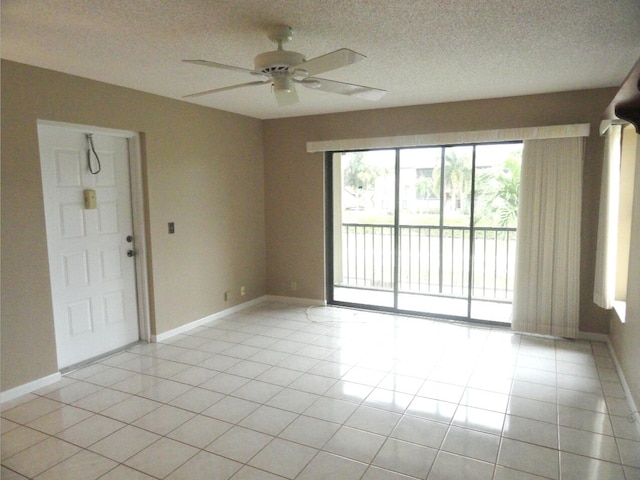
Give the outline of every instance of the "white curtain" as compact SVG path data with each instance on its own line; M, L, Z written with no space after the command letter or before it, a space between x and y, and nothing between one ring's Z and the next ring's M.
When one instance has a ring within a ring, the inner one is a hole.
M621 135L622 127L618 125L611 125L606 132L605 141L605 150L602 175L599 210L599 215L594 288L594 303L605 309L611 309L615 298L616 264L617 245L620 178Z
M518 242L517 246L512 329L519 331L572 338L578 335L579 311L580 256L580 227L584 141L582 137L524 141L524 145L521 171L520 200L518 218Z

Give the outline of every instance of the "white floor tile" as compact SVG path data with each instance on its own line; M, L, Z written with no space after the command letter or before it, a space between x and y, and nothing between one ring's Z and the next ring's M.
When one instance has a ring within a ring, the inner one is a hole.
M498 328L469 326L334 307L311 308L267 301L175 336L162 344L141 344L65 375L60 382L2 404L2 476L12 480L49 478L114 480L197 479L214 472L223 480L394 480L450 478L512 480L595 478L640 480L640 435L627 418L631 412L606 345L594 342L533 337Z
M53 411L63 407L64 403L47 398L41 397L37 397L26 402L2 412L4 418L23 425L33 421ZM89 386L92 388L98 389L98 387ZM65 387L66 388L71 388L73 386Z
M220 436L204 449L210 452L215 453L242 463L246 463L272 440L272 436L240 427L235 426Z
M296 477L316 454L317 450L313 448L297 444L286 440L279 439L275 439L250 460L249 464L253 466L277 475L292 479Z
M135 455L125 463L126 465L155 477L164 478L179 467L189 459L198 453L197 449L167 438L162 438Z
M560 405L558 408L558 421L559 425L568 427L606 435L613 435L613 430L609 414Z
M555 403L543 402L536 400L521 397L511 396L507 410L507 413L511 415L533 419L550 423L558 423L558 408Z
M367 470L361 480L411 480L414 478L405 475L387 470L378 467L371 466Z
M638 468L640 468L640 442L633 441L624 439L617 439L618 446L621 458L622 463L627 466Z
M311 461L295 480L359 480L362 476L368 465L356 461L337 456L324 452L319 452Z
M505 438L502 442L498 458L498 464L518 470L557 480L559 477L559 452L556 450Z
M95 443L89 447L90 450L120 463L124 462L128 459L153 443L160 439L160 436L151 432L135 427L128 425L109 436Z
M79 452L81 448L53 437L49 438L30 447L10 457L3 461L4 465L12 470L30 478L34 477L64 460Z
M56 434L57 437L75 445L85 448L106 437L125 426L127 424L99 415L94 415Z
M74 407L70 405L65 406L32 421L27 424L27 426L48 434L53 435L82 421L93 415L91 412Z
M227 396L202 412L202 414L228 422L235 424L239 422L260 406L260 404L237 398Z
M230 429L233 425L219 420L204 416L199 415L192 418L169 433L168 437L198 448L204 448Z
M495 472L494 480L536 480L547 479L550 477L544 477L513 469L498 465L497 464Z
M2 434L2 436L0 444L2 461L34 445L47 439L49 437L43 433L33 429L21 426Z
M352 403L341 400L324 397L320 397L317 401L305 410L304 414L319 419L341 424L345 422L358 406L357 404Z
M427 398L418 396L413 399L406 409L406 413L411 415L425 418L445 423L449 423L452 419L457 409L458 405L454 403Z
M629 466L624 465L623 468L626 478L626 480L640 480L640 468L629 467Z
M135 396L131 396L123 401L101 412L101 414L126 423L130 423L157 409L163 405L161 403Z
M620 463L620 457L615 437L559 426L559 434L560 450L586 456L615 463Z
M349 418L346 423L347 426L374 433L388 436L402 417L400 414L361 404Z
M448 452L491 463L496 463L500 441L500 436L453 426L449 430L442 445L442 450Z
M233 392L233 396L259 403L265 403L282 390L283 387L269 383L256 380L251 380Z
M257 469L253 467L249 466L244 466L233 476L233 480L282 480L283 477L275 475L265 471Z
M502 434L504 437L513 439L555 449L558 449L558 425L516 416L506 415Z
M365 404L382 409L398 413L402 413L405 412L415 396L378 387L374 389L364 401Z
M86 450L81 450L80 452L64 460L36 477L37 480L56 480L60 479L69 480L94 480L100 478L104 474L117 466L117 462Z
M425 478L432 465L437 453L437 450L390 438L385 443L373 460L372 465L378 466L383 468L389 470L420 478Z
M262 405L242 420L238 425L275 436L281 432L292 422L297 418L298 414L291 412L268 406Z
M286 439L305 445L317 448L322 448L325 444L335 433L340 427L340 425L322 420L301 415L290 424L280 435L280 437Z
M493 475L494 466L491 464L445 452L440 452L437 457L429 474L426 480L465 480L472 478L475 480L491 480Z
M509 396L505 394L473 388L466 388L460 400L460 404L472 407L504 413L506 412L509 400Z
M457 426L492 434L501 434L505 419L504 414L487 410L464 406L459 406L456 411L451 424Z
M341 427L329 441L324 445L323 450L348 458L368 463L373 459L384 442L386 437L372 433L348 427Z
M242 464L205 451L200 451L171 474L167 477L167 480L191 480L209 478L214 478L217 480L227 480L242 467Z
M560 452L561 478L564 480L581 480L590 479L625 480L624 472L621 465L579 455L575 455L567 452Z
M423 418L405 415L399 422L389 437L433 448L439 449L446 434L449 427L447 424L433 421Z
M155 433L161 435L165 435L195 416L194 413L168 405L164 405L133 422L132 425Z

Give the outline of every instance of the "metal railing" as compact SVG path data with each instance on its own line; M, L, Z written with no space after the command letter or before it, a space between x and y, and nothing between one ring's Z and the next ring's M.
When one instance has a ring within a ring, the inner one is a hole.
M515 261L516 229L501 227L477 227L401 225L398 232L398 290L402 292L467 298L471 288L471 298L509 303L512 299ZM336 286L394 290L395 237L393 225L342 223L342 264L336 275ZM469 261L471 253L470 242L473 233L473 263Z

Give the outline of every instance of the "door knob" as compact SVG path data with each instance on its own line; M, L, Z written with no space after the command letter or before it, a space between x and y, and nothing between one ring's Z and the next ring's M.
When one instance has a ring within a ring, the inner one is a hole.
M126 240L128 243L132 243L133 241L133 237L132 235L128 235L126 238Z
M127 251L127 256L130 257L131 257L135 256L135 251L130 249L130 250Z

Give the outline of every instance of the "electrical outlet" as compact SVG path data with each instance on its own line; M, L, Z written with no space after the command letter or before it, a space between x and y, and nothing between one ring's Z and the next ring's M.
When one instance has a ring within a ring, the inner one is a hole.
M246 294L246 290L245 286L241 286L240 291L240 295L243 296Z
M229 299L229 295L230 293L229 291L225 291L224 294L224 300L226 303Z
M297 283L298 282L292 281L290 285L291 290L293 291L297 291L298 286Z
M175 232L175 223L173 222L169 222L168 225L168 233L170 234L174 234Z

